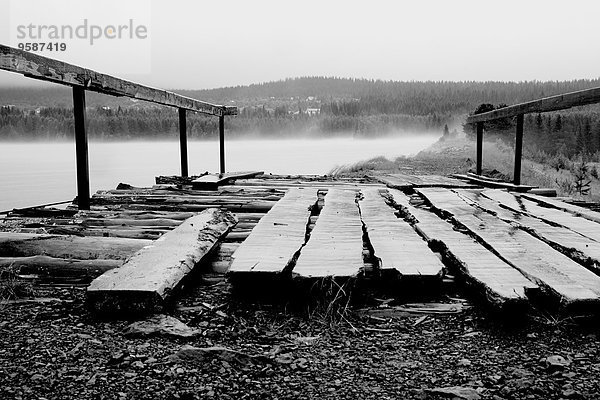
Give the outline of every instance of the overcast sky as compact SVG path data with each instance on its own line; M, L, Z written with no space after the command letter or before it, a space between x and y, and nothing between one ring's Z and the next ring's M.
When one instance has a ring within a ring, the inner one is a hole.
M84 18L104 24L132 20L147 25L148 37L144 40L105 41L91 46L83 40L68 42L71 50L57 55L67 61L158 87L195 89L256 83L292 77L316 75L394 80L561 80L581 78L596 78L600 76L600 2L592 0L549 1L521 0L484 1L458 0L393 1L233 0L222 1L174 0L163 1L123 0L0 0L0 42L16 46L15 32L17 24L79 24ZM0 70L0 85L22 85L32 81Z

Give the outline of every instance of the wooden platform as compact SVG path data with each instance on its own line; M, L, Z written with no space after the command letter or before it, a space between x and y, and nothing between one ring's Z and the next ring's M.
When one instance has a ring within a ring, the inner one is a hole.
M533 300L538 308L545 305L538 300L548 298L568 309L583 308L597 310L600 297L599 263L600 245L598 213L554 199L496 189L475 188L433 177L403 187L411 196L371 178L340 178L305 176L272 176L263 175L228 182L214 190L195 190L189 180L160 179L165 183L144 189L121 184L118 189L98 191L92 198L90 211L43 209L13 211L0 224L0 268L15 270L18 278L38 284L87 286L95 278L111 270L106 276L122 276L133 264L140 273L138 283L151 284L151 276L158 277L155 294L140 297L151 300L138 302L149 308L162 303L170 291L179 285L181 276L168 278L169 265L190 265L200 259L203 277L239 276L244 279L231 280L237 285L277 276L291 282L337 277L362 282L358 287L365 288L382 283L382 276L395 276L400 285L406 279L419 282L419 291L439 291L439 284L447 270L459 277L491 304L502 309L526 308ZM211 207L234 213L238 221L230 231L211 243L212 251L195 252L197 241L171 241L170 237L180 237L178 229L190 237L199 233L186 223ZM166 242L171 251L160 251L160 241ZM115 288L125 283L115 277ZM95 284L90 287L90 294L99 288Z
M409 174L396 173L392 174L374 174L373 178L391 188L405 190L415 188L431 187L454 188L459 188L476 187L478 186L463 181L463 180L437 175L417 175Z

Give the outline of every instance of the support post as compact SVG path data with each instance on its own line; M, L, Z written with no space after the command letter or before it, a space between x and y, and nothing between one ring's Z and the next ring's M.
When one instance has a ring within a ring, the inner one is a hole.
M219 116L219 130L220 152L220 173L223 174L225 173L225 150L224 123L224 115L220 115L222 116Z
M74 85L73 90L74 118L76 154L77 182L77 192L78 208L81 210L90 210L90 205L89 169L88 152L88 140L86 128L86 112L85 89Z
M180 149L181 171L181 177L188 177L188 161L187 138L186 108L179 108L179 118L180 140Z
M483 138L483 122L478 122L476 126L477 132L477 139L476 162L476 174L481 176L482 172L482 160Z
M513 182L516 186L521 184L521 171L522 153L523 133L524 115L520 113L517 117L515 143L515 152L514 169Z

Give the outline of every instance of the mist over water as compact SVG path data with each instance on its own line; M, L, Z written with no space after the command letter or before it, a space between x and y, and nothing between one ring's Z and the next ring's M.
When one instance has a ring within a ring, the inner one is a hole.
M276 174L325 174L338 166L351 164L379 156L384 156L390 159L403 155L414 154L434 143L440 135L420 135L371 139L335 138L326 139L250 140L226 140L226 171L258 170ZM16 208L70 200L76 195L75 144L67 142L33 142L29 143L0 143L0 211ZM137 186L152 186L156 175L180 175L179 143L175 141L153 142L135 142L89 142L89 157L91 194L100 189L113 189L121 182ZM219 172L218 141L189 141L188 146L189 174L199 174L206 171Z

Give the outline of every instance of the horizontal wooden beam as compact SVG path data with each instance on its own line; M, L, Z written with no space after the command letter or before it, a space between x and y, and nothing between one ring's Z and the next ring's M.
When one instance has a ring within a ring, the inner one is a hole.
M520 114L538 113L561 110L577 106L592 104L600 102L600 87L553 96L532 101L518 104L498 109L489 112L468 116L466 122L469 123L475 123L489 121L497 119L516 116Z
M217 105L182 96L175 93L142 85L64 62L17 49L0 44L0 69L21 74L28 77L70 86L75 87L82 87L87 90L114 96L124 96L163 105L181 108L196 112L218 116L237 114L237 107Z

